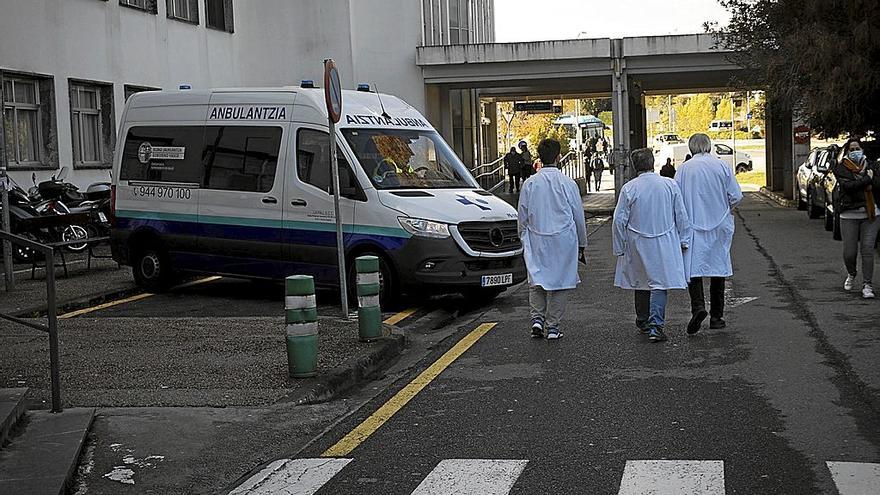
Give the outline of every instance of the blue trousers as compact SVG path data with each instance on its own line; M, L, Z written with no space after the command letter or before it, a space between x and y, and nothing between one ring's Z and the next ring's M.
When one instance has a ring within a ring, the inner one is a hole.
M635 297L636 323L637 327L641 329L646 329L650 326L665 327L665 315L668 298L668 290L634 290Z

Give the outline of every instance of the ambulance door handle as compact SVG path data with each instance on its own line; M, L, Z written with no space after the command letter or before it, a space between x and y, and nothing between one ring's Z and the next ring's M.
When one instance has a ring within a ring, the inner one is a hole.
M262 203L267 204L277 204L277 202L278 202L276 198L269 196L270 197L266 197L262 198Z
M295 199L291 201L291 205L294 206L307 206L307 201L302 199Z

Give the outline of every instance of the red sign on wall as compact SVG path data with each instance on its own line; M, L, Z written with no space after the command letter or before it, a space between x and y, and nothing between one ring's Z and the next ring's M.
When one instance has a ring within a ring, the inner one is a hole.
M794 128L794 140L795 144L809 144L810 140L810 127L805 125L801 125Z

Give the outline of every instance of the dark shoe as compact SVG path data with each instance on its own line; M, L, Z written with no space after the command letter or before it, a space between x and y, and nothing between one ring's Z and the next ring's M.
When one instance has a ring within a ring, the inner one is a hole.
M547 337L546 335L547 340L555 340L559 339L563 337L563 333L556 328L550 328L549 330L548 328Z
M712 329L721 329L726 327L726 321L722 318L714 318L714 317L710 319L710 323L709 328Z
M640 333L644 335L646 335L649 333L650 329L651 328L647 326L637 325L637 327Z
M687 334L693 335L697 333L700 329L702 323L708 315L708 312L704 309L696 312L693 315L687 326Z
M653 342L662 342L667 340L667 337L663 331L661 327L652 327L649 329L648 336L649 340Z
M533 319L532 323L531 332L531 337L539 339L544 337L543 329L544 323L541 319Z

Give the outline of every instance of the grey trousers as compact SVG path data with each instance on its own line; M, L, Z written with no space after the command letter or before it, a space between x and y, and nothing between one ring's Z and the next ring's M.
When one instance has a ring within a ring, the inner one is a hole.
M876 240L880 229L880 217L873 220L863 219L840 219L841 233L844 246L844 261L848 274L855 276L857 272L857 259L860 250L862 270L863 283L872 284L874 268L874 253Z
M529 290L529 300L532 319L533 321L537 320L543 322L545 328L548 329L558 328L561 321L565 313L567 300L571 289L557 290L548 291L539 286L531 286Z

